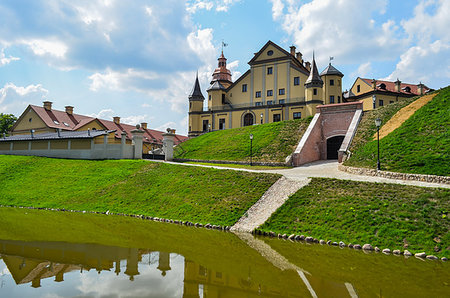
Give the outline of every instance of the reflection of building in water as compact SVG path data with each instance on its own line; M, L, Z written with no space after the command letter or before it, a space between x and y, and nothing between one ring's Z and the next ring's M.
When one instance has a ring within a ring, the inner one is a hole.
M117 275L121 272L120 263L121 260L126 260L126 269L123 273L129 276L130 280L134 280L134 276L139 275L138 264L141 260L143 254L149 254L151 251L132 248L111 247L91 244L75 244L48 242L32 242L10 241L0 240L0 253L4 262L11 274L17 284L25 284L31 282L33 287L40 287L41 280L46 278L55 277L55 282L60 282L64 280L64 274L73 271L79 271L96 269L99 273L104 270L110 271L114 270ZM164 266L169 265L166 262Z
M159 265L157 269L158 269L161 271L161 275L164 276L166 275L166 271L167 271L171 270L170 263L170 254L166 252L159 252Z
M203 289L203 298L248 297L302 297L302 294L297 292L296 289L280 288L277 289L268 287L252 280L250 269L246 278L239 277L209 269L192 261L185 259L184 284L183 298L200 298L199 289Z

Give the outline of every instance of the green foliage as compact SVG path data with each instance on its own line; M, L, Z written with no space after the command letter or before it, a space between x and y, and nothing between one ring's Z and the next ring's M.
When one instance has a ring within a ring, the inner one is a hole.
M122 213L143 215L224 225L233 225L250 206L254 204L271 185L278 179L280 175L254 173L187 166L182 166L134 160L115 160L98 161L72 160L17 156L0 156L0 180L2 184L0 191L0 205L26 206L94 211L108 211Z
M416 112L398 128L387 136L380 140L380 157L382 170L411 173L441 175L446 176L450 175L450 134L449 130L450 124L450 87L445 87L431 101ZM384 123L392 116L392 109L390 105L368 114L365 124L358 129L359 139L352 149L353 155L345 164L351 166L375 168L377 156L377 141L371 139L376 130L374 120L376 115L381 115Z
M12 114L6 114L0 113L0 134L7 133L9 132L16 121L18 119Z
M400 185L372 183L320 178L313 178L310 184L291 196L285 204L277 210L261 228L266 231L273 231L279 233L288 233L303 234L320 239L327 239L361 244L368 243L381 248L402 249L408 243L408 250L415 252L424 251L443 256L450 256L450 222L448 218L450 207L450 189L426 188ZM435 248L440 251L435 253Z
M292 153L306 129L312 118L301 119L264 124L224 130L207 133L187 141L183 143L176 149L174 154L175 158L207 160L250 161L250 142L249 135L253 134L254 138L252 143L253 157L253 161L268 162L284 162L286 157Z

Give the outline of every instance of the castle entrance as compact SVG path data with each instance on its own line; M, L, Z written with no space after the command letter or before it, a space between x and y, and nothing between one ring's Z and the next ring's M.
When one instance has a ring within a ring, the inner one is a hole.
M339 150L341 146L345 136L336 136L328 139L327 140L327 159L330 160L338 159L338 150Z
M252 124L254 123L253 114L249 113L248 113L244 115L244 121L243 125L246 126L254 125Z

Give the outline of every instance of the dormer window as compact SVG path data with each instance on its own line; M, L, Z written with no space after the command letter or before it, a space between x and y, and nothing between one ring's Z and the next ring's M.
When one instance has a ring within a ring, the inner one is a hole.
M382 84L378 85L380 89L385 90L386 90L386 85L384 83L380 83Z
M410 93L411 92L411 88L409 86L405 86L407 87L402 88L405 92Z
M54 120L53 119L54 124L59 125L60 123L58 121Z

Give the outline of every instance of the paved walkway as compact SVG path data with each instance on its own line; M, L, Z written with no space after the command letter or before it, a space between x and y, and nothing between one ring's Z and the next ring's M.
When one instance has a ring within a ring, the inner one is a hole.
M426 187L433 187L450 188L450 185L446 184L434 183L409 180L393 179L386 178L352 174L338 170L338 161L318 161L301 166L289 169L258 170L253 170L241 168L230 168L223 166L217 166L183 163L181 165L193 166L208 167L220 169L227 169L252 172L273 173L277 173L282 175L289 179L303 181L307 178L314 177L335 178L338 179L359 181L368 182L388 183L417 186ZM179 165L181 163L172 162L167 162Z

